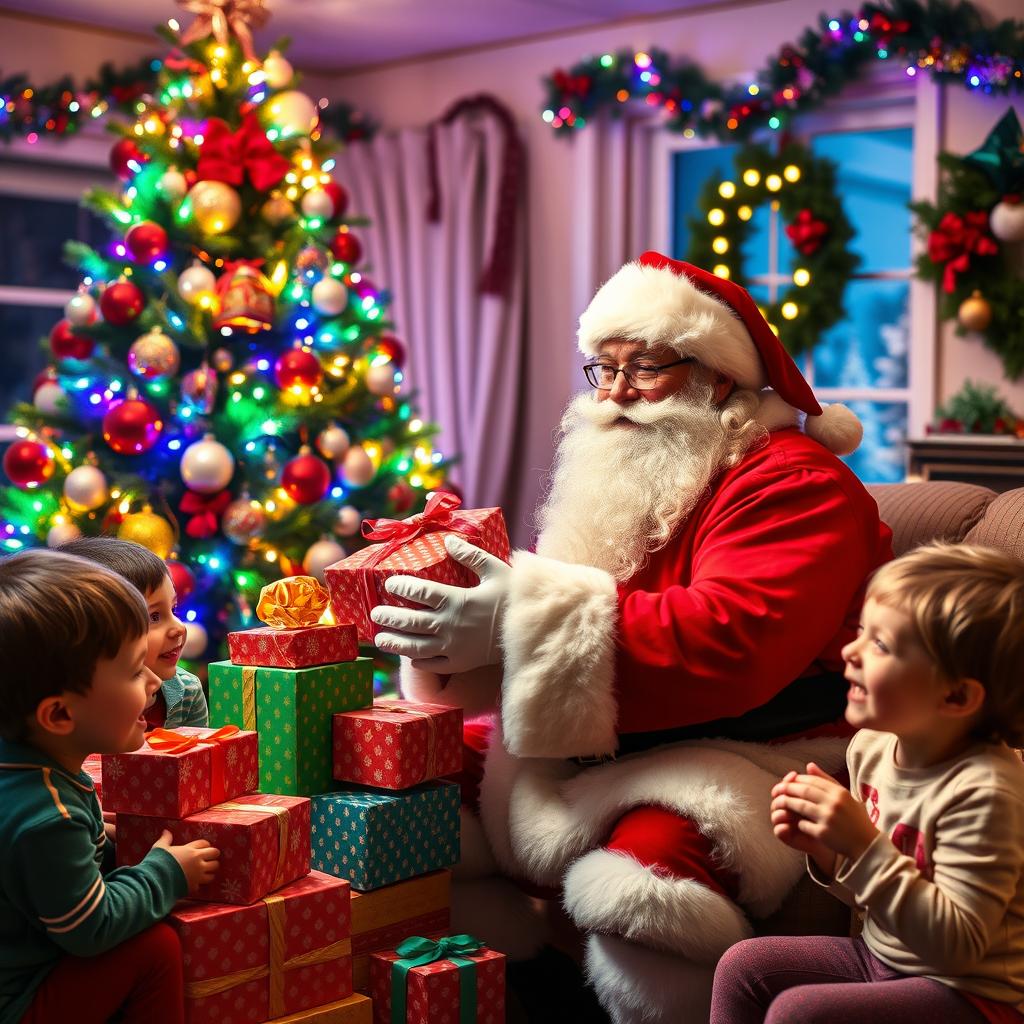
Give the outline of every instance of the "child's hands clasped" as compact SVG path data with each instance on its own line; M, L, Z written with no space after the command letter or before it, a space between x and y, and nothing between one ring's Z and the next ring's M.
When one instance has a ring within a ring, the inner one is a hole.
M189 893L195 892L198 887L211 881L218 870L220 851L205 840L196 840L184 845L172 845L173 839L172 833L165 829L159 839L153 845L153 849L160 848L165 849L177 862L186 878Z
M772 788L771 818L775 835L786 844L811 856L831 875L836 854L854 861L860 857L879 833L868 817L865 807L844 786L813 763L808 763L806 775L790 772Z

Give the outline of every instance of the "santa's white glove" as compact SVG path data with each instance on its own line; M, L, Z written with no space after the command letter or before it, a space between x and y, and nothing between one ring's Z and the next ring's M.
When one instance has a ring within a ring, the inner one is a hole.
M384 606L373 607L369 615L373 622L385 628L374 641L379 650L411 658L416 668L443 674L460 672L498 663L501 659L498 631L510 583L511 567L499 558L453 535L445 538L446 549L453 558L479 576L480 582L476 587L464 588L403 575L391 577L384 584L389 593L428 606L424 609Z

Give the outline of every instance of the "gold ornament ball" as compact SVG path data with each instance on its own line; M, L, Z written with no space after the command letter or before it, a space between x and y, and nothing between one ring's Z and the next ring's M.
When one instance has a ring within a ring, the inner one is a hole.
M262 219L272 226L279 226L296 217L296 210L294 204L284 196L279 195L270 197L262 206L260 212Z
M236 500L227 506L221 520L221 529L231 542L241 545L247 544L250 539L260 536L266 525L266 515L261 505L257 502L243 497Z
M175 375L180 367L180 353L173 340L161 332L158 327L140 336L130 347L127 358L129 370L147 381Z
M242 210L239 194L231 186L219 181L203 180L196 183L190 190L187 198L191 208L191 218L207 234L222 234L229 231L238 223Z
M968 330L982 332L988 328L992 318L992 309L988 301L983 297L981 292L976 290L971 296L962 302L958 310L958 320L961 325Z
M263 71L267 85L273 89L282 89L291 83L294 77L294 70L289 61L276 50L271 50L263 64Z
M307 95L297 90L289 90L275 95L265 102L262 109L264 113L268 127L277 129L281 136L285 138L303 135L309 135L316 125L319 115L318 107Z
M167 559L174 545L174 533L169 521L145 508L142 512L127 515L118 528L117 537L122 540L135 542L150 550L162 559Z

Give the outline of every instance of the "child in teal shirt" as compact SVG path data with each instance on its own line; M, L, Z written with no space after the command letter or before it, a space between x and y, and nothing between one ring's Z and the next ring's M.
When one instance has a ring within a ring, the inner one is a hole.
M0 649L4 653L0 684L0 1024L98 1024L116 1015L123 1024L181 1024L184 1018L181 950L175 932L162 922L176 900L213 878L220 854L204 840L177 847L166 830L139 866L116 869L93 785L81 766L87 754L129 752L142 745L147 713L161 682L146 666L148 614L140 594L113 572L74 556L42 550L0 559Z

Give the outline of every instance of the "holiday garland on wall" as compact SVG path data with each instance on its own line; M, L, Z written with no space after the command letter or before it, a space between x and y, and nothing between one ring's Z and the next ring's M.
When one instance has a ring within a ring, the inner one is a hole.
M895 0L887 5L865 4L856 15L822 16L818 26L806 28L796 43L786 44L748 85L723 86L710 79L692 60L674 59L659 48L641 52L627 50L590 57L545 78L546 95L541 117L562 134L580 129L602 109L617 115L630 100L640 100L664 112L668 130L740 141L762 128L781 129L797 114L815 108L860 76L869 64L879 60L899 61L910 78L923 74L985 93L1024 92L1024 22L1006 19L987 29L980 11L969 2Z

